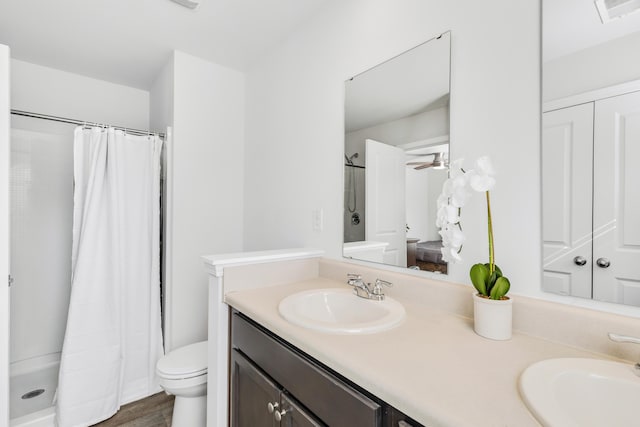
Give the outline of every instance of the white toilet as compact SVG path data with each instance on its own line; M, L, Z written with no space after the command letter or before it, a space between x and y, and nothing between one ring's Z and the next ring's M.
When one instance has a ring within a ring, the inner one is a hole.
M175 349L164 356L157 362L156 371L160 381L160 385L166 393L175 395L175 399L172 420L172 427L206 427L207 364L207 357L208 341L203 341Z

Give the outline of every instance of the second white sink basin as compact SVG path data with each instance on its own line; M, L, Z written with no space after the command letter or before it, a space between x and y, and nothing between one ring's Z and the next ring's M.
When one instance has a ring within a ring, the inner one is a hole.
M326 288L300 292L284 298L280 303L278 308L281 315L288 321L299 326L318 331L341 334L365 334L378 332L392 328L400 324L405 316L404 307L396 301L388 297L381 301L368 300L354 295L351 289L333 288Z
M533 414L544 427L574 427L605 426L628 427L640 425L640 377L634 374L632 365L596 359L562 358L551 359L536 363L527 368L521 376L519 386L524 401Z

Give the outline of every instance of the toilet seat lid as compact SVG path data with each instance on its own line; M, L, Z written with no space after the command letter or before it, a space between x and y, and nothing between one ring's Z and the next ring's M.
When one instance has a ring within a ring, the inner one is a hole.
M206 374L208 365L207 359L208 351L208 341L203 341L178 348L170 352L159 360L156 367L159 375L164 378L171 379L188 378Z

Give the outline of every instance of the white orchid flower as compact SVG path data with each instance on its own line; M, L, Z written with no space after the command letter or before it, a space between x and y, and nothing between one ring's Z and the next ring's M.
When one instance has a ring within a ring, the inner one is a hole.
M461 248L465 240L465 237L462 231L456 226L449 226L442 229L439 233L442 237L443 245L453 248L457 251Z
M442 238L443 247L441 248L441 252L443 255L443 259L447 262L451 262L455 263L462 260L459 253L465 240L465 237L457 224L448 224L443 227L439 233Z
M455 263L462 260L460 254L465 238L460 225L460 212L470 195L467 185L477 192L487 192L487 200L490 191L494 186L496 181L494 177L495 171L489 157L485 156L478 158L472 170L464 171L463 166L463 159L452 161L450 167L449 178L444 182L442 192L437 201L436 226L440 228L439 233L442 239L442 253L444 261ZM490 262L493 266L493 237L491 231L491 219L489 214L489 223L490 239L489 243L490 251Z
M465 175L461 175L451 179L452 183L451 187L450 204L458 208L463 207L466 201L470 194L466 189L467 179Z
M467 173L469 184L474 191L481 192L491 191L496 183L494 176L496 174L489 157L483 156L478 159L475 163L475 168Z
M444 206L448 205L449 201L449 197L443 193L439 195L437 199L437 208L438 210Z
M456 207L463 207L469 195L467 188L467 178L465 174L458 174L460 175L453 176L446 180L443 185L443 190L441 196L445 196L447 203L449 203Z
M456 263L462 260L458 253L458 251L454 249L449 247L444 246L441 248L441 252L443 256L443 260L446 262L451 263Z
M450 205L446 205L438 209L436 217L436 223L437 227L442 228L446 227L448 223L449 224L455 224L459 222L458 208Z
M493 177L486 175L481 175L474 171L469 172L469 183L472 189L478 192L483 192L490 191L494 186L496 181Z
M489 157L487 156L482 156L476 160L475 165L475 169L480 173L484 175L488 175L492 176L495 175L495 170Z

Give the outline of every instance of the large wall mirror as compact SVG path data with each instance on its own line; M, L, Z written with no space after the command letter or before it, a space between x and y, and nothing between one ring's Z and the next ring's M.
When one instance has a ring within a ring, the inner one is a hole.
M543 0L542 45L543 73L542 151L543 231L543 291L629 305L640 306L640 12L640 1L629 0Z
M343 255L350 258L446 274L448 265L443 262L441 251L442 243L435 224L436 212L436 200L448 175L449 145L450 47L449 31L352 78L345 82L344 218L344 238Z

